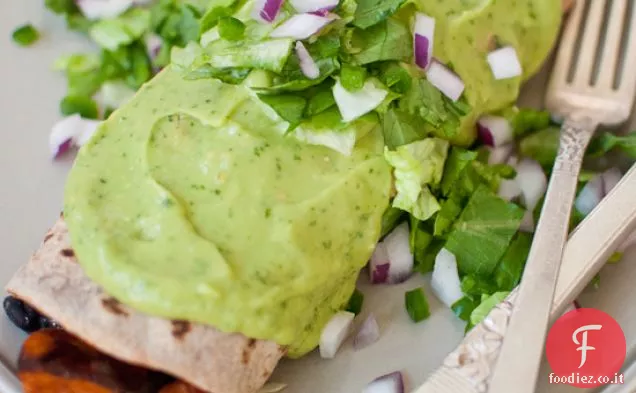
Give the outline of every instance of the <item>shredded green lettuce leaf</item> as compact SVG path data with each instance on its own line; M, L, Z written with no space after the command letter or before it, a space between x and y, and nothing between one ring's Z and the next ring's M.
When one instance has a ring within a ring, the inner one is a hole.
M398 147L394 152L385 147L385 158L394 169L397 194L393 202L394 207L407 211L420 220L425 220L429 218L441 208L428 186L437 186L441 180L449 146L448 142L438 138L428 138L423 140Z
M510 292L506 291L501 291L484 298L479 305L473 311L470 316L470 324L473 326L477 325L482 322L494 307L506 299Z
M90 28L89 33L92 39L100 46L111 51L114 51L123 46L130 44L134 41L141 38L145 32L149 30L151 21L151 15L149 10L138 8L133 8L116 18L100 20Z
M383 21L396 12L404 4L406 0L357 0L358 5L355 11L353 23L356 27L363 29L368 28L378 23Z
M519 228L525 210L514 204L506 202L493 193L487 186L481 184L472 195L467 205L454 225L452 230L448 237L445 247L456 256L459 270L463 274L472 274L480 277L489 276L495 269L498 263L506 251L511 240Z

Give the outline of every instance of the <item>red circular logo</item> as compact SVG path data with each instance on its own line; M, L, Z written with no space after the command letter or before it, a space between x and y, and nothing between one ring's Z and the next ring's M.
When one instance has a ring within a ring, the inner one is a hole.
M549 332L546 344L546 355L553 372L550 376L550 383L562 383L577 387L587 388L601 386L609 383L613 383L620 378L618 374L625 360L626 354L626 342L624 333L618 322L605 312L595 309L583 308L568 312L558 319Z

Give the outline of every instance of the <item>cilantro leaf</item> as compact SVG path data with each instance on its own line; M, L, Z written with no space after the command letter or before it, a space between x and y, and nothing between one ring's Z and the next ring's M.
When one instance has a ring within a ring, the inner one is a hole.
M524 210L512 203L506 202L498 197L485 185L481 185L472 195L467 205L461 214L448 237L445 247L456 256L460 272L464 274L473 274L480 277L490 275L494 270L507 249L512 238L517 231L524 215Z
M363 29L370 27L386 19L397 11L405 2L405 0L357 0L358 5L355 11L353 23L356 27Z
M359 29L354 29L351 34L350 45L356 49L350 51L351 63L359 65L363 65L380 61L393 60L409 62L412 56L412 39L410 30L404 25L397 20L387 19L387 20L377 24L365 30Z
M73 0L45 0L45 7L51 11L57 14L70 14L79 11L75 1Z

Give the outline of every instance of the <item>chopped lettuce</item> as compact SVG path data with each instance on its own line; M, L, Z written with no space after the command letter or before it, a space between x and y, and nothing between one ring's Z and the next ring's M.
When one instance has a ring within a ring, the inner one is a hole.
M556 158L559 149L560 129L559 127L549 127L530 134L524 137L519 143L519 151L521 155L535 160L545 168L551 168Z
M454 225L452 230L448 237L445 247L456 256L460 273L465 274L472 274L479 277L489 276L495 269L499 261L506 251L511 240L519 228L522 219L524 215L524 210L515 204L506 202L493 193L487 186L481 184L472 195L467 205Z
M407 211L420 220L427 220L441 208L428 186L439 186L448 150L448 142L438 138L428 138L399 147L394 151L385 148L385 158L394 169L397 194L393 202L394 207Z
M542 130L550 126L551 122L550 112L544 111L540 111L532 109L523 108L523 109L514 108L507 114L511 124L514 135L518 138L539 130Z
M205 62L215 68L254 68L277 72L281 72L291 53L293 44L293 40L289 39L272 39L267 41L257 42L232 42L224 40L220 40L213 42L203 49Z
M149 10L138 8L133 8L117 18L100 20L90 28L89 33L92 39L100 46L111 51L114 51L123 46L130 44L143 36L145 32L149 30L151 21L151 15Z
M358 5L355 11L353 23L356 27L363 29L370 27L386 19L393 14L404 4L406 0L357 0Z
M402 219L406 214L403 210L395 208L391 206L384 212L382 219L381 232L381 237L385 236L389 233L400 223Z
M510 291L519 284L522 276L526 261L527 260L532 242L532 235L520 231L511 242L506 252L500 261L494 273L494 280L498 289L504 291Z
M444 171L441 187L442 193L447 196L451 193L455 184L459 181L466 167L472 162L477 159L477 152L456 147L452 147Z
M345 49L352 64L360 65L364 65L381 61L395 60L408 62L412 57L412 36L409 28L400 22L391 18L364 30L357 28L348 31Z
M479 305L473 311L470 316L470 324L473 326L477 325L482 322L494 307L506 299L510 292L506 291L501 291L493 294L484 298Z
M414 116L395 108L391 108L384 114L383 129L385 143L389 149L395 149L400 146L408 144L422 139L426 137L426 133L421 126L421 120Z
M431 132L439 137L449 139L456 137L460 129L461 122L461 118L471 111L469 105L461 100L454 102L444 96L441 92L425 79L420 79L414 82L411 87L399 102L399 108L403 111L412 115L417 115L423 123L426 131Z

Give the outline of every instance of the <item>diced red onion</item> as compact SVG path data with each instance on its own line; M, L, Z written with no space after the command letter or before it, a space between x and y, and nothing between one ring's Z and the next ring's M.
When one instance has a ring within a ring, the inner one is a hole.
M120 15L130 8L133 4L133 0L76 0L76 4L82 13L87 19L92 20L114 18Z
M618 168L611 168L602 173L604 188L604 194L605 196L610 193L615 186L619 183L623 176L621 172Z
M536 161L526 158L519 162L516 167L517 174L516 179L522 192L522 202L529 211L533 211L537 204L541 199L547 188L547 178L540 165Z
M388 94L386 90L377 87L371 80L367 80L361 90L353 92L346 90L338 80L334 85L332 91L337 105L344 122L350 122L370 112L379 106L384 100Z
M60 157L68 151L74 146L80 147L86 143L96 131L101 122L96 120L86 119L81 118L79 114L75 114L64 118L56 123L52 128L49 138L49 143L51 154L54 159Z
M407 222L401 224L385 237L384 242L389 261L389 270L387 283L394 284L403 282L411 276L413 269L414 258L410 248L410 232Z
M54 159L59 157L65 153L71 148L73 139L82 131L82 118L77 114L75 114L64 118L56 123L52 128L49 138L49 143L51 155Z
M513 149L513 144L506 144L498 147L488 147L489 154L488 161L489 165L503 164L507 162L512 153Z
M369 265L370 282L373 284L377 284L386 283L389 277L390 263L389 257L387 252L385 243L381 241L377 244L375 249L371 257Z
M443 247L439 252L436 257L431 280L431 286L438 299L448 307L450 307L464 296L462 292L458 271L457 263L455 255Z
M145 41L147 52L148 57L152 60L158 56L163 45L163 39L156 34L152 33L145 37Z
M506 118L498 116L482 116L477 123L479 135L481 142L488 146L494 147L498 147L513 141L513 135L512 128L509 121Z
M321 333L319 347L319 351L322 358L334 358L338 350L349 334L351 329L353 320L355 316L352 312L342 311L334 315L323 329Z
M302 13L308 13L317 12L330 11L337 7L339 3L339 0L290 0L291 4L297 12Z
M433 59L426 73L427 79L446 96L453 101L457 101L463 93L465 86L462 80L453 72L445 66Z
M282 391L287 388L287 384L281 383L275 383L271 382L266 384L257 392L260 393L277 393Z
M334 17L316 15L308 13L294 15L280 25L270 33L270 36L274 38L290 38L298 40L306 39L320 31L325 26L333 21Z
M320 70L318 66L309 53L301 41L297 41L295 48L299 61L300 67L303 73L307 78L312 79L317 79L320 75Z
M575 200L574 204L576 208L581 214L586 215L590 213L600 202L604 196L603 175L596 175L589 181L587 183L579 193Z
M529 210L527 210L524 215L520 224L520 228L518 229L522 232L531 233L533 233L535 229L534 217L533 216L533 211Z
M433 54L434 41L435 23L435 19L423 13L416 13L416 16L414 28L414 55L416 64L423 69L427 69L431 62Z
M380 335L380 330L377 322L373 314L369 314L369 315L362 324L358 332L354 338L353 344L354 350L359 350L368 346L374 343L379 339Z
M401 372L394 372L380 377L371 382L370 384L365 387L362 393L404 393L405 389L403 376Z
M515 48L511 46L507 46L498 49L488 54L487 59L494 77L497 80L506 79L521 76L523 72L522 67Z
M522 192L517 181L514 179L510 180L506 179L501 179L498 191L498 196L503 199L507 201L511 201L516 198L520 196Z
M252 17L256 20L267 23L270 23L274 21L278 15L282 7L284 0L256 0L254 8L252 12Z

